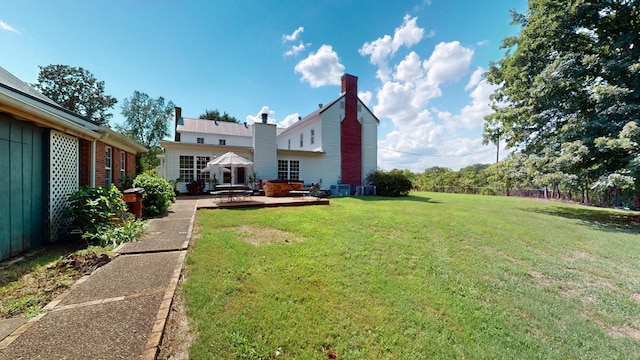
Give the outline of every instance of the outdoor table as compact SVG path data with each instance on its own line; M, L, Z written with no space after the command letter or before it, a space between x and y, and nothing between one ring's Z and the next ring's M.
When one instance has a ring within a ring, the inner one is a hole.
M209 193L215 196L226 196L229 202L234 201L234 198L243 197L243 198L247 196L252 194L252 191L245 185L217 185L215 190Z

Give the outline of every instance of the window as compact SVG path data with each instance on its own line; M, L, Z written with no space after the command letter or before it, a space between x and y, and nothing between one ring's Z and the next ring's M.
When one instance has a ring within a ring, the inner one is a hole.
M303 134L300 134L300 146L302 149L303 145Z
M285 180L299 180L299 170L300 166L298 160L278 160L278 179Z
M206 156L197 156L196 159L197 179L200 180L204 180L206 181L209 177L209 172L202 172L201 170L206 167L208 162L210 161L210 157Z
M288 175L288 161L286 160L278 160L278 179L285 180L287 179Z
M300 166L299 165L299 161L295 161L293 160L289 162L289 180L299 180L299 170Z
M310 131L310 144L314 144L315 140L315 131L316 130L312 129Z
M204 144L204 138L200 137L197 138L197 143L200 144Z
M126 173L126 153L123 151L121 151L120 154L120 177L121 179L125 177Z
M112 183L112 148L107 146L106 148L105 146L105 185L108 185Z
M179 176L184 182L188 182L194 179L194 157L190 156L180 155L179 165L180 169L179 172Z
M219 139L219 145L226 145L226 139Z
M288 150L292 149L291 148L291 139L288 139Z
M362 110L361 104L358 104L357 107L357 111L359 112L363 111Z

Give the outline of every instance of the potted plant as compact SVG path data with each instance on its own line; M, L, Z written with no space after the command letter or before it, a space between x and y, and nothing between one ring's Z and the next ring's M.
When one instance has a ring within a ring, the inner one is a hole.
M210 191L215 191L217 186L219 183L215 173L214 172L213 176L208 179Z
M257 175L255 172L252 172L249 176L248 178L249 186L252 190L256 190L259 186L257 182L258 182Z
M187 183L186 187L189 193L193 195L197 194L201 194L204 190L205 184L203 180L196 180L194 179Z
M176 197L180 195L180 193L177 188L178 184L184 181L183 180L181 177L178 178L174 180L169 180L169 183L172 185L174 193Z

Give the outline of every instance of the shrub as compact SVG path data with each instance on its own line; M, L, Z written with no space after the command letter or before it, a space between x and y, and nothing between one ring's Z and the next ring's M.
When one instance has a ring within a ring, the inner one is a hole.
M368 184L376 186L377 195L395 197L408 195L408 194L412 186L411 180L401 171L395 169L389 172L382 170L373 171L366 175L366 180Z
M125 175L119 180L119 189L121 190L125 190L133 187L133 183L134 179L135 178Z
M151 170L141 174L136 177L133 183L133 187L140 187L144 189L143 202L145 216L152 217L164 213L175 200L175 194L172 185L162 178L157 175L155 171Z
M70 195L68 198L68 205L65 211L65 215L73 219L74 225L80 227L84 232L95 233L101 228L112 224L113 218L119 218L127 209L126 204L121 197L120 191L112 184L105 187L84 187Z
M135 218L131 213L125 216L127 208L119 190L112 184L105 187L84 187L69 196L68 205L65 209L65 215L73 219L73 224L83 231L82 238L90 242L95 242L104 247L108 245L116 246L124 242L135 241L143 235L144 229L144 222Z
M127 218L122 221L121 223L101 226L97 228L95 232L87 232L83 234L82 238L90 241L99 243L100 246L104 247L111 245L115 247L123 243L137 241L144 233L144 221L135 218L134 214L128 214Z

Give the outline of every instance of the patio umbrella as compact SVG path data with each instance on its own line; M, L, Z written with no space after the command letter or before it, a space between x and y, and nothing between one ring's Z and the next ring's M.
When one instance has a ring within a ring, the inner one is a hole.
M254 163L233 152L228 152L208 162L206 167L201 170L204 171L208 171L212 170L217 167L243 167L252 165Z

